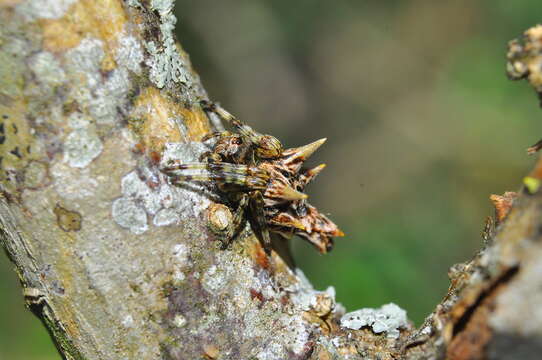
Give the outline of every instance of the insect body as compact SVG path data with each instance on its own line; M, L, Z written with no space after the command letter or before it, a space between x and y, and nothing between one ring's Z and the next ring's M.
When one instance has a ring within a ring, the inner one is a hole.
M200 162L183 164L177 161L170 162L161 170L168 175L172 184L179 185L185 182L194 181L214 183L226 194L232 203L237 203L237 209L234 216L234 227L240 229L246 213L254 231L262 241L266 249L270 248L269 230L288 238L295 234L305 238L324 254L332 248L332 237L344 235L333 222L306 201L308 196L303 193L306 185L326 166L322 164L312 169L303 169L303 163L326 139L322 139L305 146L284 150L280 141L270 135L260 134L238 120L218 105L205 102L201 105L208 111L212 111L230 123L237 133L227 131L209 135L203 140L217 139L211 151L203 154Z

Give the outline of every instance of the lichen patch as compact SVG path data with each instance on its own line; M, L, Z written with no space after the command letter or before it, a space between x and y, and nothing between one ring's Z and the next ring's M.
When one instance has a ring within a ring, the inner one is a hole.
M118 68L111 71L107 79L99 86L95 89L95 97L90 100L90 113L96 120L98 124L113 124L117 118L118 112L118 108L126 103L127 99L127 95L131 87L128 73L126 69L122 68Z
M151 217L153 225L160 226L177 225L187 218L192 218L201 214L209 205L209 199L202 193L189 189L180 188L169 185L161 174L156 174L156 169L142 165L136 170L132 171L122 177L121 184L122 197L114 202L114 217L118 224L140 234L147 230L147 217ZM185 148L189 148L197 154L201 153L201 148L190 146L192 144L183 144L175 143Z
M128 229L135 234L142 234L148 230L147 219L147 215L144 209L137 205L133 199L125 198L119 198L114 201L112 207L112 216L115 222L121 226Z
M68 51L65 57L68 78L73 82L83 82L84 86L77 86L73 87L70 95L74 99L82 106L83 110L89 114L96 122L96 124L114 124L119 116L118 111L127 103L127 95L131 87L128 71L124 68L117 68L109 71L107 76L102 75L102 65L106 56L104 49L104 44L101 40L88 38L83 40L78 46Z
M180 267L185 267L190 265L191 264L189 258L189 247L184 244L177 244L173 246L172 250L172 254L175 260L175 264Z
M59 62L51 52L43 51L31 56L28 60L28 66L35 76L38 83L46 88L44 89L50 91L54 88L62 84L65 80L65 73L61 67Z
M175 42L173 33L177 19L173 13L174 0L152 0L151 4L151 8L159 13L160 21L161 43L157 45L154 41L150 41L145 44L150 56L146 62L150 69L149 79L159 88L163 88L167 85L172 86L176 83L186 83L190 80L190 75L177 49Z
M65 66L72 79L82 81L92 86L99 82L101 75L99 74L100 64L105 53L103 41L95 38L84 38L78 46L68 51L65 56Z
M93 177L91 175L89 168L75 168L62 161L58 161L51 166L50 170L50 174L53 180L54 186L56 191L62 198L71 200L88 198L95 195L99 185L98 181Z
M210 199L215 195L206 188L206 187L200 184L194 184L193 186L187 187L169 186L173 195L173 202L171 207L176 209L182 218L194 218L192 217L202 218L205 212L211 203ZM180 152L190 152L203 147L201 143L196 143L178 144L167 144L168 146L164 152L163 162L167 162L168 159L175 158L185 159L189 161L190 157L177 157L175 150L181 148ZM202 154L199 150L194 154Z
M393 338L398 338L400 334L398 330L408 327L408 322L406 314L406 311L400 308L394 303L389 303L378 309L365 308L345 314L341 319L341 326L347 328L356 330L366 326L371 327L374 333L379 333L386 332L388 337Z
M88 127L73 130L66 138L64 144L64 159L71 167L82 168L90 164L101 152L103 148L102 142L96 133L92 128Z
M133 323L135 323L133 318L131 314L127 315L122 319L122 325L126 328L132 328L135 324Z
M134 199L141 203L149 214L154 215L161 207L163 198L168 196L162 192L153 190L144 182L140 178L136 171L133 171L122 178L121 185L122 192L125 197Z
M153 224L156 226L165 226L177 224L180 220L180 217L177 211L174 209L165 208L157 212L153 219Z
M115 54L115 59L119 66L124 67L133 72L137 74L141 73L141 63L144 61L143 50L140 44L139 40L132 36L128 35L124 35L118 39L119 45L116 49Z

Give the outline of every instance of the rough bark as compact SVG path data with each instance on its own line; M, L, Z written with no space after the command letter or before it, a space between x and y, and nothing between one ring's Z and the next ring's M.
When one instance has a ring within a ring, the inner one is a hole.
M172 0L39 0L0 0L0 187L0 238L19 275L26 304L45 324L65 359L429 359L536 358L542 348L542 282L542 195L538 190L542 172L538 167L527 179L523 194L493 198L498 203L497 228L487 228L488 245L471 261L454 267L450 291L419 331L406 322L400 309L391 305L375 310L367 309L340 319L344 310L335 303L333 289L316 292L298 269L293 271L276 251L268 257L248 227L228 249L222 249L213 229L224 227L231 218L228 208L214 204L217 195L195 185L185 188L171 187L157 167L171 157L193 162L206 148L200 141L203 135L222 126L215 118L210 121L198 103L207 96L183 49L173 39ZM516 69L535 60L538 53L523 53L510 60ZM529 77L535 79L539 67L533 67Z

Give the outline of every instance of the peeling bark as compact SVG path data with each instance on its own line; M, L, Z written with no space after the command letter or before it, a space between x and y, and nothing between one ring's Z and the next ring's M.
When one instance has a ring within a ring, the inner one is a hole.
M218 196L199 186L180 188L170 186L157 167L169 159L196 160L207 148L199 142L204 135L222 126L214 118L212 124L198 103L206 94L185 53L172 37L175 20L172 0L125 1L57 0L0 0L0 8L0 184L0 240L17 269L27 306L44 322L63 357L67 359L409 359L479 359L536 358L542 347L541 278L542 268L542 195L539 191L542 164L536 168L520 194L499 199L497 229L490 229L487 244L470 262L453 267L449 292L420 329L414 329L397 307L389 306L347 314L335 301L333 288L316 292L300 271L289 267L286 252L266 254L248 227L228 249L222 249L213 229L227 226L232 217L227 207L213 203ZM539 69L515 42L512 71L530 70L529 80L540 79ZM277 251L285 246L277 241Z

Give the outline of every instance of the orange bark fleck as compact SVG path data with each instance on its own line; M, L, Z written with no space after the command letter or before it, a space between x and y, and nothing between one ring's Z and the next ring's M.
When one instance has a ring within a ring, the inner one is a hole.
M202 137L207 134L210 130L210 125L207 116L203 110L198 106L191 109L182 109L181 112L184 122L188 129L188 134L189 138L193 141L201 141Z
M187 141L182 136L178 127L174 120L177 112L180 112L180 106L163 96L160 91L153 87L149 87L144 89L134 103L135 107L131 115L132 120L129 121L130 127L140 138L140 144L139 149L144 149L149 154L156 152L161 153L164 147L166 142L178 142Z
M512 207L514 199L519 195L515 192L505 192L503 196L492 194L489 199L493 202L495 208L496 218L497 222L499 223L503 221L510 211Z
M99 2L92 0L81 0L72 5L72 8L67 11L65 16L59 19L45 19L39 20L39 24L42 26L44 35L43 40L43 45L45 49L53 52L65 51L78 45L81 40L86 37L91 37L103 40L108 48L115 46L116 39L122 32L126 19L123 7L119 0L104 0ZM113 62L112 57L106 64L105 70L111 70L111 62Z

